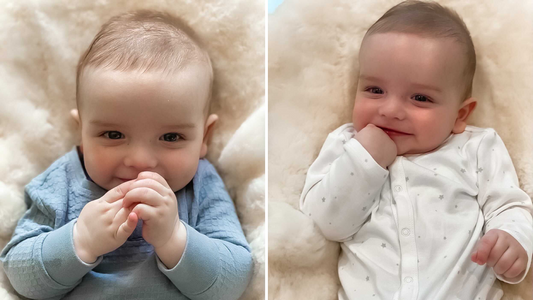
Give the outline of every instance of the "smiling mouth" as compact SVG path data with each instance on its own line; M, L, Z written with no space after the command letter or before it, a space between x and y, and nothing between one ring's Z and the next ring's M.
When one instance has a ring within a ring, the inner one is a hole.
M121 181L124 182L126 182L134 179L117 178Z
M398 131L391 129L377 126L381 129L387 134L390 136L393 135L397 136L400 135L410 135L410 134L403 132Z

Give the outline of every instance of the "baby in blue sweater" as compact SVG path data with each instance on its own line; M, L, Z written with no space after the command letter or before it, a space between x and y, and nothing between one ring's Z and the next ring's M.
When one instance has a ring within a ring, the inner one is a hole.
M208 112L213 82L213 72L209 57L192 30L177 18L167 14L148 11L138 11L114 17L103 26L79 61L77 73L77 109L71 112L81 127L81 144L61 158L26 186L25 199L29 209L19 222L12 238L0 254L5 271L15 290L26 298L41 299L238 299L245 289L252 274L252 258L232 202L213 166L205 158L208 140L218 117Z

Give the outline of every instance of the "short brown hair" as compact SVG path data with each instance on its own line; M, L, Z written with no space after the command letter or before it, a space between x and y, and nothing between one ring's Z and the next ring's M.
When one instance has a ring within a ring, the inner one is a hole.
M476 67L476 58L475 49L468 29L463 21L456 12L437 3L432 2L410 1L404 1L390 9L368 29L363 41L372 34L392 32L409 33L430 37L445 38L452 38L464 46L466 54L467 62L463 73L465 85L464 100L471 97L473 80Z
M80 57L77 68L76 85L76 100L79 108L79 91L80 79L86 67L104 68L121 71L139 71L144 72L156 70L169 74L182 69L192 62L198 62L205 65L208 69L209 75L209 103L213 82L213 72L211 62L208 54L194 31L181 19L168 13L145 10L138 10L113 17L103 25L88 48Z

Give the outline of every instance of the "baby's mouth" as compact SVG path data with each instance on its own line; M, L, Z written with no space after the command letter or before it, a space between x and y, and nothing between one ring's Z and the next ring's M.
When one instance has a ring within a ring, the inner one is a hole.
M409 134L404 132L398 131L391 129L383 127L381 127L377 126L384 131L387 135L392 136L409 135Z
M124 182L126 182L134 179L117 178L121 181Z

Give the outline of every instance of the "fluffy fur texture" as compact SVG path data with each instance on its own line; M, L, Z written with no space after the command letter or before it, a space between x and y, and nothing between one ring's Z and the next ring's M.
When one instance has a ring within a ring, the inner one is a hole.
M351 122L351 112L355 93L359 45L367 29L387 10L401 1L397 0L354 1L286 0L269 19L269 256L269 299L336 299L338 286L337 271L338 244L326 241L310 219L298 212L298 200L304 183L306 171L317 155L328 133L343 123ZM509 1L475 1L443 0L440 3L456 10L463 18L471 33L476 48L478 64L474 81L473 96L478 99L478 106L470 121L472 125L495 128L502 137L511 155L523 189L533 197L533 122L532 118L533 70L533 2L517 0ZM505 299L533 299L533 271L520 285L504 285Z
M264 68L265 42L264 2L259 0L209 1L170 1L158 0L148 1L104 0L100 1L66 0L38 1L14 1L0 0L0 22L3 26L0 37L0 142L0 247L4 246L9 240L18 220L26 209L23 200L23 188L28 182L79 141L77 129L69 114L70 109L75 108L75 76L77 59L89 44L101 25L112 16L130 10L144 8L163 10L181 16L190 23L204 41L212 59L215 74L214 95L211 110L219 115L220 119L210 145L208 158L219 170L233 198L247 238L252 247L255 264L254 277L242 299L264 299L265 241L264 213L265 189L265 147ZM4 273L0 267L0 299L18 299Z

